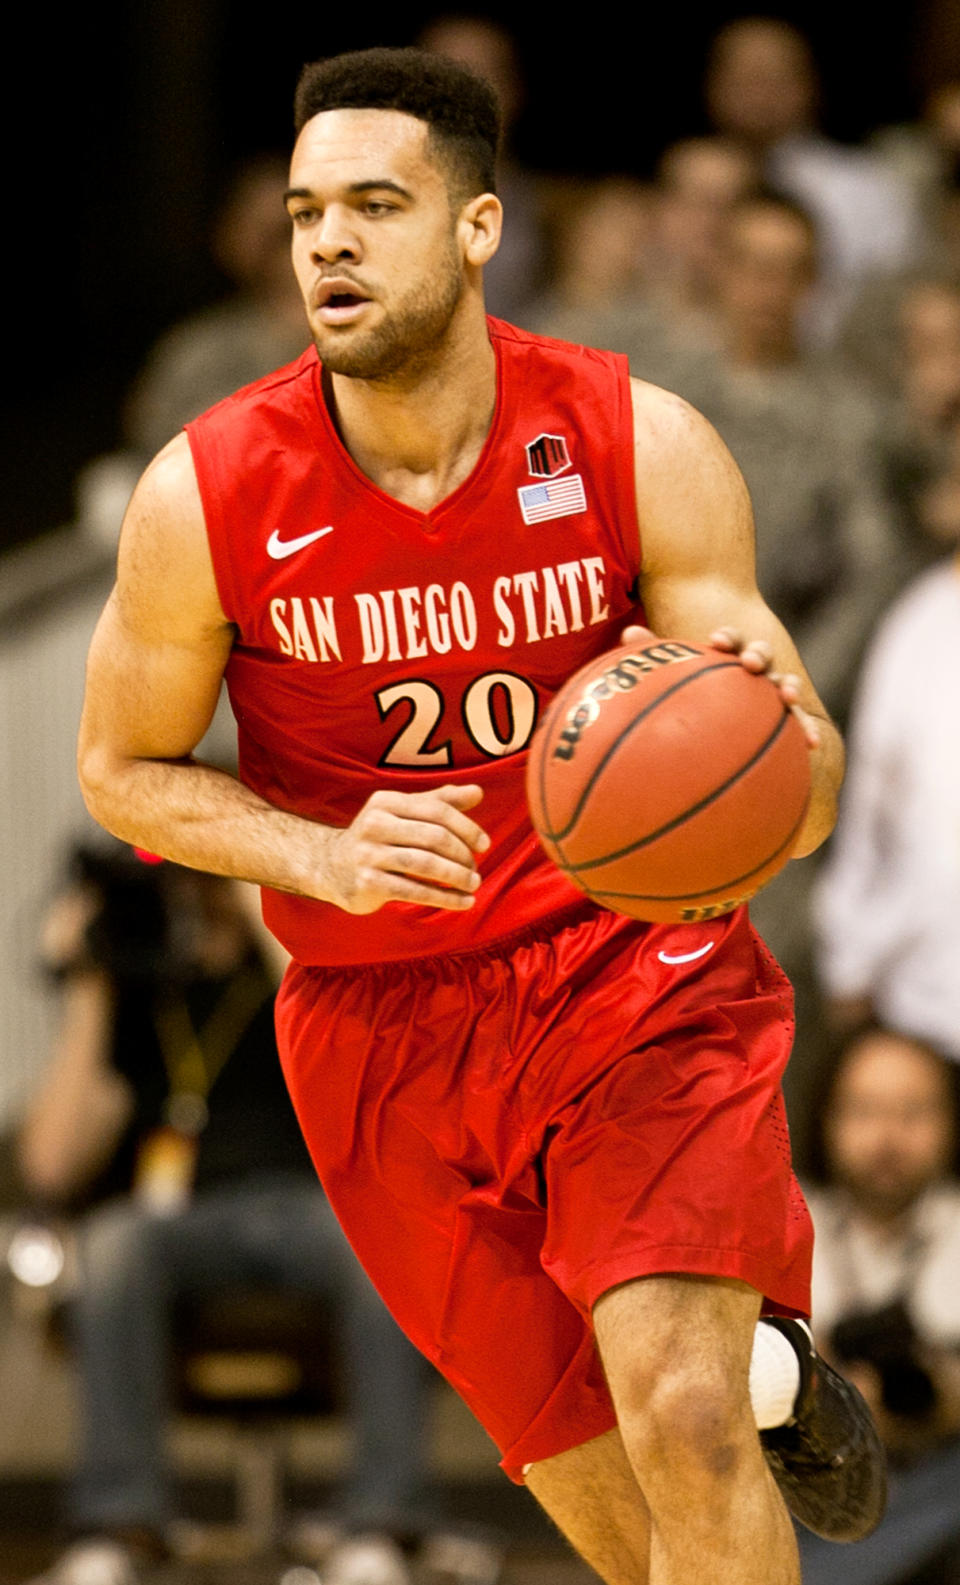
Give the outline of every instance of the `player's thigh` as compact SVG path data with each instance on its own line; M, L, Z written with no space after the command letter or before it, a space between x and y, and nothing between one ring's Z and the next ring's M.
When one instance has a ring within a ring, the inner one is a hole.
M619 1431L615 1429L529 1467L525 1484L569 1541L609 1585L648 1585L650 1526L648 1507L630 1466Z
M593 1328L620 1425L633 1454L634 1432L652 1428L658 1416L674 1422L679 1432L689 1410L695 1420L700 1405L707 1419L743 1420L749 1411L749 1366L762 1296L745 1282L732 1278L671 1274L641 1277L621 1284L600 1296L593 1309Z

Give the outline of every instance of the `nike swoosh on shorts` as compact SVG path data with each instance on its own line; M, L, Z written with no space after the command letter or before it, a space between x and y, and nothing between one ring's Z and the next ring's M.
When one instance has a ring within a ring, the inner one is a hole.
M266 548L269 556L275 559L283 559L297 552L321 537L333 532L333 527L329 526L286 541L280 539L278 530L274 530L268 539Z
M691 952L677 955L668 954L661 950L657 954L658 960L667 965L673 965L682 964L694 961L706 955L715 945L715 941L711 940L704 946Z

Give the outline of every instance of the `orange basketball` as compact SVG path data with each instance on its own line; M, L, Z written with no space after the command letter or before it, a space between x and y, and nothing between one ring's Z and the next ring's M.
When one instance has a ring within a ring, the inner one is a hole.
M533 824L550 859L597 902L616 911L647 921L696 921L725 913L754 895L790 858L803 824L810 792L809 750L801 726L767 676L748 672L734 655L692 643L666 640L624 646L604 654L576 673L552 699L530 748L527 771L527 796Z

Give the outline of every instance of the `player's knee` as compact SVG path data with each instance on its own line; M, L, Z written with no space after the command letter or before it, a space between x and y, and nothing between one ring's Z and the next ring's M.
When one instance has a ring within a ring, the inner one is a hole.
M654 1466L695 1477L723 1481L732 1478L745 1449L745 1425L755 1437L745 1412L745 1399L738 1386L723 1378L717 1371L671 1366L652 1380L645 1374L633 1392L628 1391L620 1417L622 1435L635 1468Z

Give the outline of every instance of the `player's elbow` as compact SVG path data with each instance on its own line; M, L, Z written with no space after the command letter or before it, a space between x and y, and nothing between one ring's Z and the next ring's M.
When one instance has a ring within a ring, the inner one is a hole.
M842 738L832 721L824 719L818 722L820 741L811 758L811 792L806 819L793 853L793 858L802 858L818 849L832 833L837 821L840 795L845 769L845 753Z
M828 838L836 824L837 812L837 799L829 794L822 794L813 799L792 855L793 859L799 859L807 856L817 850Z
M121 804L122 765L114 753L87 730L82 728L77 750L77 772L81 793L87 809L94 820L115 836L122 836L121 831L117 828Z
M814 777L806 819L793 853L793 858L802 858L816 851L832 833L837 822L839 803L839 788L842 771L841 766L835 775L823 775Z

